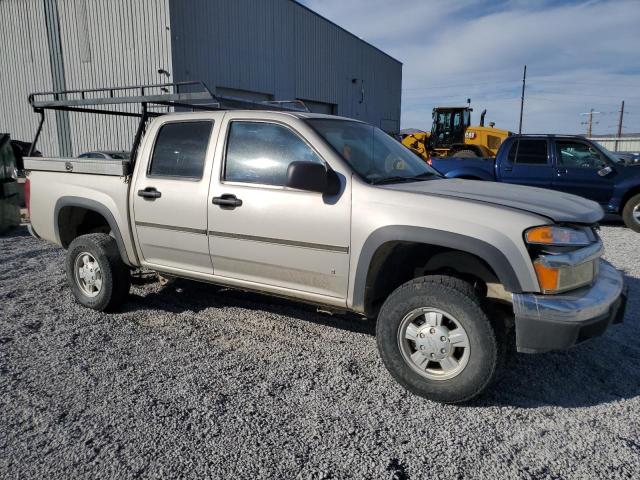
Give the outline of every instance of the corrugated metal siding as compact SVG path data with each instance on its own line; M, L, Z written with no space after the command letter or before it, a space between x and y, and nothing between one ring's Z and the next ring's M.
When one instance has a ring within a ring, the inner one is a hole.
M297 98L338 105L335 113L365 120L391 130L399 130L402 64L297 3L290 0L170 0L172 31L173 67L176 80L201 79L213 89L220 86L270 94L276 99L290 99ZM363 83L365 91L363 103L360 92Z
M590 140L596 141L604 147L611 151L628 152L640 152L640 137L622 137L618 139L614 137L609 137L605 138L601 137L590 138Z
M46 14L53 15L57 11L62 59L59 64L64 70L57 73L56 87L62 81L66 90L150 83L158 83L168 79L158 74L158 69L171 70L171 48L168 0L65 0L0 0L1 39L3 47L0 51L0 82L2 86L0 97L3 107L0 113L0 131L5 130L16 138L30 141L36 129L38 117L31 110L27 102L28 92L53 90L54 86L47 34ZM69 122L72 156L94 149L125 150L130 148L137 123L135 119L75 113L63 113ZM61 155L56 134L57 121L53 112L48 112L44 131L37 148L47 155Z
M37 126L38 116L32 112L26 100L30 92L54 90L53 77L67 89L92 88L130 84L157 83L168 79L158 73L158 68L170 71L172 80L204 80L211 88L222 87L261 93L276 99L300 99L336 105L335 113L362 119L390 130L399 129L402 64L291 0L11 0L0 0L0 105L0 132L5 131L17 139L31 140ZM49 111L38 147L45 155L62 155L59 145L67 145L73 155L96 149L129 149L137 121L130 119L73 113L60 114L60 121ZM60 45L61 56L54 55L55 65L51 65L50 42ZM46 35L56 15L58 19L57 38ZM364 103L359 100L363 81L365 90Z
M39 118L31 109L27 101L28 94L35 91L46 91L52 89L52 77L49 53L47 42L44 5L42 1L10 0L1 0L0 5L0 77L0 132L10 134L13 139L31 141L36 130ZM42 151L55 155L59 155L55 116L51 116L45 124L38 148Z
M100 0L58 0L65 73L67 89L90 88L151 83L159 83L168 79L158 73L158 69L171 70L171 63L168 0L111 0L107 2ZM128 150L131 146L137 123L137 119L75 113L69 113L74 155L90 150ZM139 111L139 106L125 106L130 111Z

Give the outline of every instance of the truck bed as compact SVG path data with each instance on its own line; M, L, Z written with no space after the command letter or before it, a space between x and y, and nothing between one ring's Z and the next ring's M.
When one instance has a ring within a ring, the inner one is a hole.
M26 157L24 161L30 188L30 209L31 225L34 231L39 237L57 244L62 243L57 233L56 225L64 208L96 208L96 205L106 207L104 214L110 212L113 220L122 234L129 258L135 259L128 221L128 198L129 186L126 175L129 168L128 161L79 158L42 158Z

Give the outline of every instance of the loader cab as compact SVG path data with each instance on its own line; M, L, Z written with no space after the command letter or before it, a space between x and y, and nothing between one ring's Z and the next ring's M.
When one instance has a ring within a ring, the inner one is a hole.
M433 110L432 120L433 118L432 128L429 145L431 149L442 148L446 148L456 144L463 144L465 132L470 125L470 119L472 108L468 107L436 107Z

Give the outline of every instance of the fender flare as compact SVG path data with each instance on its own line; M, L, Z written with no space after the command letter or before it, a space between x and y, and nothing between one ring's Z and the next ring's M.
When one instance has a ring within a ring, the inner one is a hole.
M620 184L614 186L614 192L611 200L618 199L617 211L621 213L625 206L627 201L634 196L640 193L640 179L636 178L633 178L620 182Z
M79 207L96 212L104 217L108 224L115 238L121 258L126 265L133 266L127 255L126 248L118 225L111 211L105 205L94 200L79 197L69 196L58 198L54 210L54 229L57 243L62 245L59 230L59 219L60 211L66 207Z
M506 290L512 293L519 293L523 291L520 280L508 259L500 250L491 244L475 238L451 232L422 227L392 225L379 228L370 234L363 245L358 259L355 273L352 305L354 310L365 312L366 285L370 264L378 248L386 243L396 241L407 241L456 249L476 256L482 259L491 267Z
M489 181L494 181L490 174L483 170L478 168L468 167L462 167L450 171L445 174L445 178L456 178L472 176L482 180Z

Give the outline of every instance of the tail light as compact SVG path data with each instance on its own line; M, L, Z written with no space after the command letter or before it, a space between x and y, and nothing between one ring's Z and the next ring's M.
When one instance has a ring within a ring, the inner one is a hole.
M26 177L26 180L24 186L24 190L25 202L28 213L29 219L30 217L30 181L29 177Z

